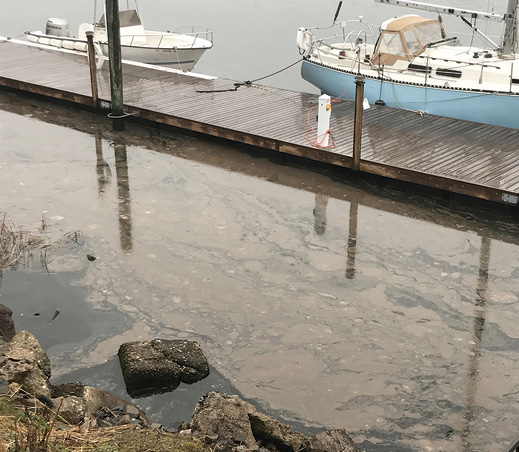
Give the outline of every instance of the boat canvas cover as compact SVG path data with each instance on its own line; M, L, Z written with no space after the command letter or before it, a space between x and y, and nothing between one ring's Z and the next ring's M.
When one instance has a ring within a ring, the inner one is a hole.
M125 10L119 12L120 26L121 28L126 27L138 26L142 25L141 20L136 10ZM96 26L106 28L105 19L105 15L103 15Z
M411 61L417 55L421 53L429 43L442 40L442 33L441 26L438 20L432 19L428 19L414 15L407 15L390 19L384 22L381 27L381 33L374 54L373 63L391 66L395 64L398 60Z
M381 29L385 31L399 32L409 27L414 27L414 26L429 22L438 22L434 19L424 18L420 16L416 15L405 15L389 19L382 23Z

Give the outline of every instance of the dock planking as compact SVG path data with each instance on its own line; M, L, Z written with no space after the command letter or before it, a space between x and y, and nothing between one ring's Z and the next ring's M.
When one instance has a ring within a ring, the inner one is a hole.
M124 100L126 112L146 120L200 133L346 168L352 168L353 158L354 103L349 101L333 102L330 126L334 148L313 147L307 137L315 140L317 127L316 120L318 99L316 95L252 84L238 84L233 80L180 72L126 61L123 65ZM457 193L498 203L517 206L519 197L519 165L516 130L373 106L363 113L362 153L359 171ZM82 105L92 106L90 77L86 55L78 52L62 51L21 41L0 38L0 86L73 102ZM100 107L108 111L110 96L108 63L97 72Z

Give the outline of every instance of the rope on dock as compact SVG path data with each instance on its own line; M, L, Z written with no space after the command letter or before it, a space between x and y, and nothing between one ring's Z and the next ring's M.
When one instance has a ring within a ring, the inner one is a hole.
M237 91L238 87L251 85L256 82L270 77L278 74L294 66L302 61L302 58L286 67L274 72L270 74L256 79L238 83L234 83L234 88L225 89L217 90L196 90L197 93L209 93L228 92Z

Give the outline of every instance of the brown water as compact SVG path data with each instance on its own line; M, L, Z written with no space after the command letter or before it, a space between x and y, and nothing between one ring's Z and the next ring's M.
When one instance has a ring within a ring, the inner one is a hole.
M195 339L200 343L213 368L213 379L203 388L233 391L300 427L345 427L366 450L465 451L501 451L516 435L519 416L519 335L516 324L519 313L518 229L516 220L504 213L472 208L353 179L351 173L332 173L237 147L127 123L127 132L114 135L106 118L0 92L0 208L19 226L36 232L44 222L43 237L51 244L43 270L36 252L30 269L5 274L0 289L0 302L13 308L16 327L31 329L51 355L54 382L88 380L108 389L122 386L115 356L121 342L159 337ZM159 422L172 423L183 393L202 390L194 384L168 396L166 408L154 399L141 400L142 408L160 413ZM87 253L98 257L93 263L86 259Z

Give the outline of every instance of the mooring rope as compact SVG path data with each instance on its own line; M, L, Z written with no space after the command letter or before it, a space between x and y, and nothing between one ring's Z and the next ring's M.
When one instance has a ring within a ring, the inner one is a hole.
M225 89L217 90L196 90L197 93L209 93L228 92L237 91L238 87L251 85L256 82L271 77L291 68L303 60L303 57L295 62L286 67L265 76L253 80L249 80L244 82L234 83L234 88Z

